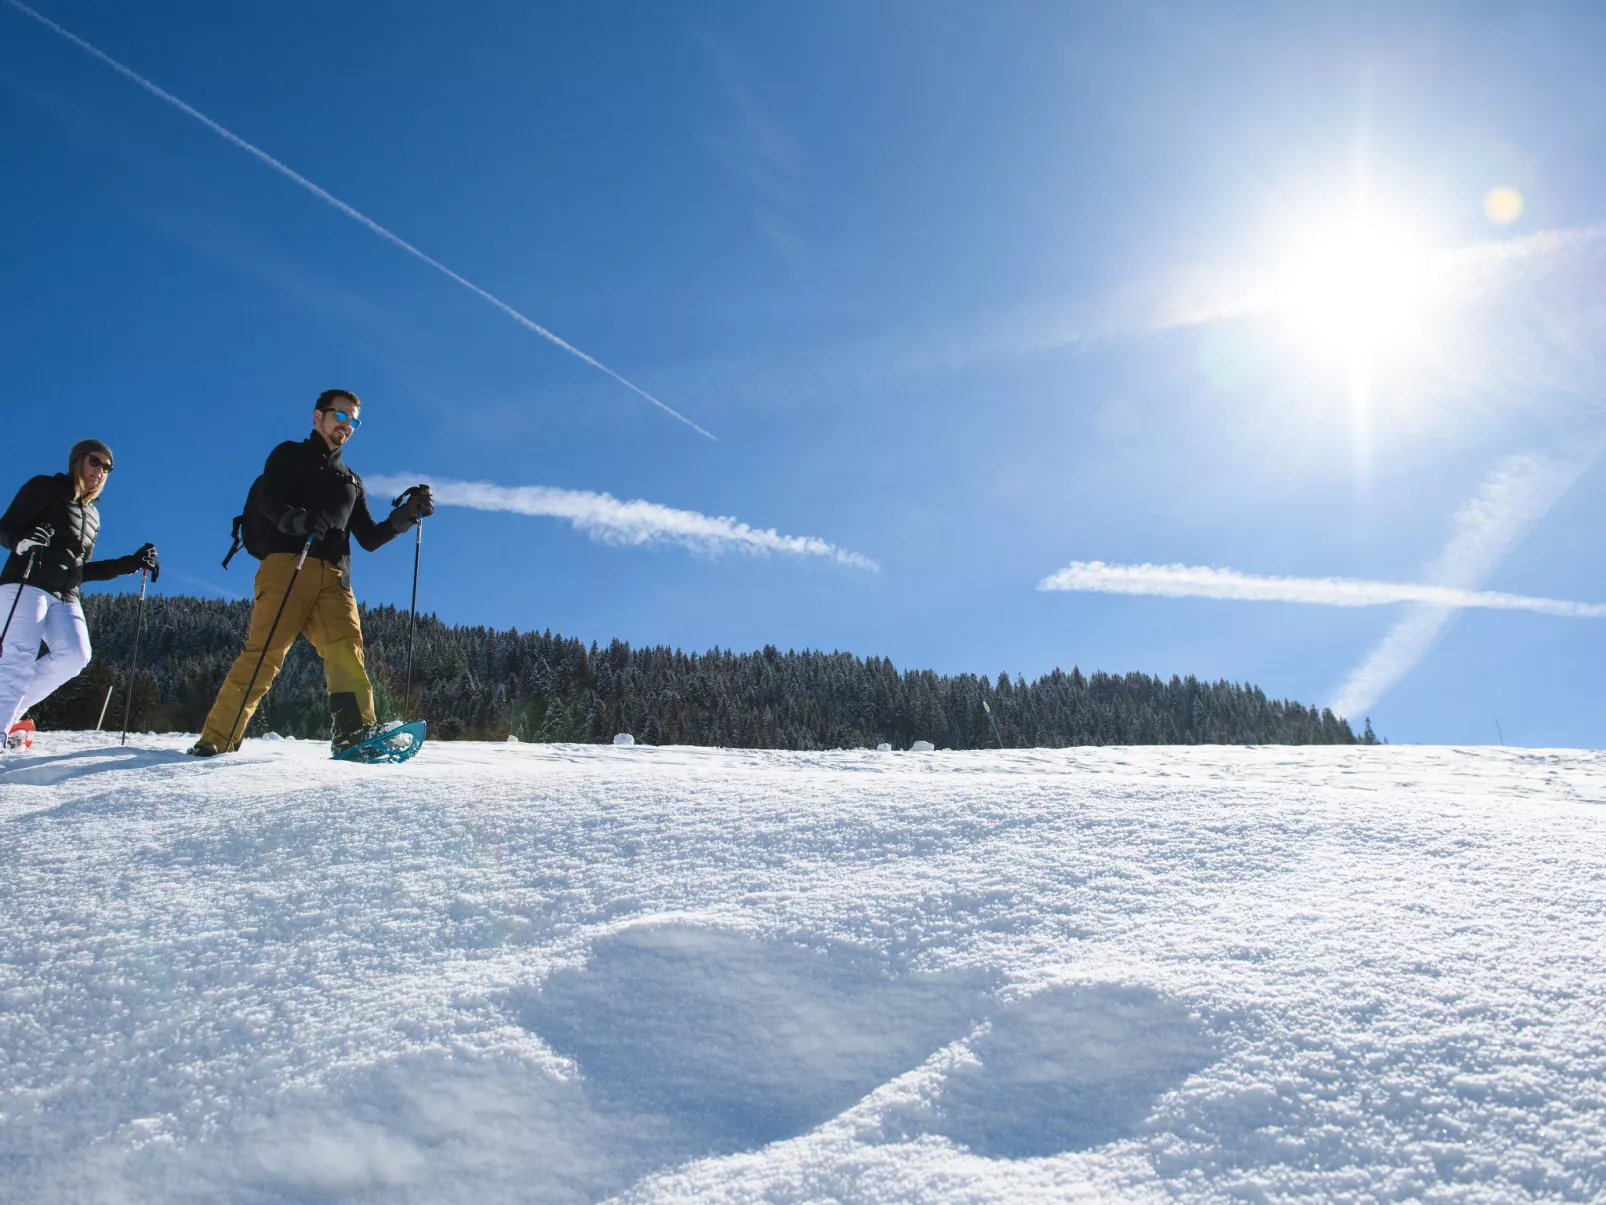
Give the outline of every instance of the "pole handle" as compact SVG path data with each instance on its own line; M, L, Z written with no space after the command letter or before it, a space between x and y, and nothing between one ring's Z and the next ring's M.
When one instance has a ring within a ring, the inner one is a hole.
M419 491L427 487L422 484L406 488L403 492L393 499L391 504L393 509L400 506L414 494Z

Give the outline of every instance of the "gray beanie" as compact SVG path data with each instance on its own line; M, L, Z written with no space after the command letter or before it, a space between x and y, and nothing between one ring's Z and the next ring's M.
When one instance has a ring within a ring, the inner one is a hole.
M103 459L110 463L115 460L110 448L103 442L95 439L87 439L80 441L73 446L69 459L69 473L75 473L82 458L92 452L99 453Z

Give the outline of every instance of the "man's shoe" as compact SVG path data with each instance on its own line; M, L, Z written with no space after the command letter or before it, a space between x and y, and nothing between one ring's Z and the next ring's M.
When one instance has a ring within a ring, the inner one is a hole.
M220 751L210 743L199 740L185 751L188 755L206 758L217 756Z

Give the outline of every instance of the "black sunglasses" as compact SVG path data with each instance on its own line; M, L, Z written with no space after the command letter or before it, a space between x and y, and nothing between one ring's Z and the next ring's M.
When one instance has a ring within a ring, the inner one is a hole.
M93 467L108 473L112 471L114 466L111 462L102 460L96 455L91 453L85 455L85 460Z
M333 414L340 423L349 423L354 431L361 427L362 421L351 413L343 409L328 408L323 412Z

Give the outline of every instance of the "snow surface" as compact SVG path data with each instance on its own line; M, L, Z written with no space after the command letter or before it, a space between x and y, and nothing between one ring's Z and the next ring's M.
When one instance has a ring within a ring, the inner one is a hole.
M242 754L207 762L179 755L188 738L51 733L0 769L0 1198L22 1201L666 1201L1595 1200L1606 1198L1606 758L1590 752L1427 748L1114 748L1024 752L803 754L675 748L435 743L405 767L334 763L316 742L248 742Z

